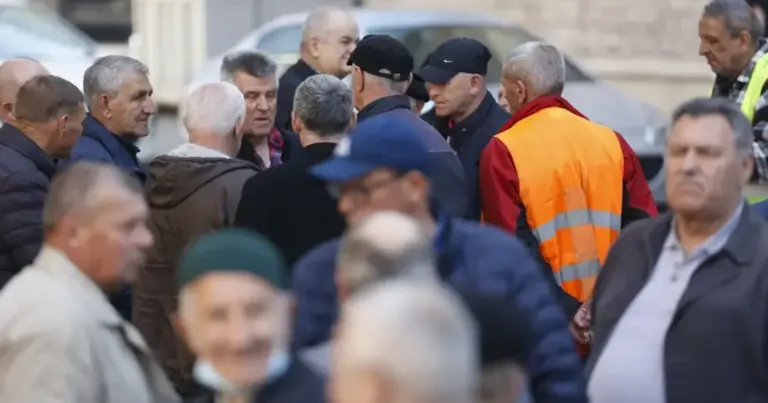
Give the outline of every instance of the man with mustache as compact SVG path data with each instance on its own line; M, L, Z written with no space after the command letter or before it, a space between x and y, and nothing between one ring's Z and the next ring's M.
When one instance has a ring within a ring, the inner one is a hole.
M279 165L287 161L301 149L301 143L296 133L275 127L275 123L277 108L277 64L264 54L254 51L245 51L227 55L223 60L220 71L222 81L230 82L238 88L246 99L246 116L243 128L243 138L237 158L253 163L259 166L262 170Z
M686 102L674 112L665 152L667 195L671 212L633 224L624 230L607 257L594 289L592 308L593 345L587 368L590 398L592 403L635 402L699 403L768 401L768 357L763 353L768 331L768 224L747 206L741 193L753 171L751 126L739 108L727 100L701 98Z
M302 82L311 76L318 74L327 74L342 79L351 72L351 67L347 65L347 61L359 38L359 28L353 14L346 10L338 8L323 8L311 12L307 17L303 27L300 48L300 59L285 71L279 80L279 87L277 97L277 113L274 127L285 130L292 130L291 117L296 89Z
M768 179L768 142L763 133L768 123L768 57L768 41L762 37L764 31L763 24L754 9L745 1L713 0L705 8L699 22L698 32L700 40L699 54L705 58L716 77L711 93L712 97L727 99L738 106L747 117L753 128L755 171L752 179L764 182Z
M239 403L325 403L325 381L299 358L288 352L291 300L287 287L287 274L283 258L274 245L258 233L237 229L228 229L204 235L189 246L181 258L178 271L179 307L177 329L197 358L193 372L196 381L211 391L210 395L187 400L186 403L211 403L216 402Z

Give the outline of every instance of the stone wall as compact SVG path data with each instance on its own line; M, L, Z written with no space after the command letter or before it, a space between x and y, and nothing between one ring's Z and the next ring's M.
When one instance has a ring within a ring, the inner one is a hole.
M519 23L536 34L557 45L589 71L606 81L658 107L669 110L681 101L693 96L706 94L713 77L706 63L697 53L698 46L697 23L706 0L522 0L424 0L417 2L402 0L366 0L366 5L375 8L475 10Z

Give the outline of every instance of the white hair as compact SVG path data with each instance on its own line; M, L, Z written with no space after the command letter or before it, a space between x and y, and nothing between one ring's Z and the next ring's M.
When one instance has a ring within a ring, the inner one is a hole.
M384 211L375 213L359 222L349 229L342 239L338 252L337 267L339 279L351 293L367 285L384 279L395 277L437 281L435 258L431 237L420 222L404 214L392 211Z
M395 81L382 77L378 76L365 72L363 72L367 81L373 81L377 83L381 87L391 94L404 95L407 90L409 85L409 81Z
M149 72L148 67L138 60L127 56L117 55L108 55L98 59L85 71L83 79L83 89L86 104L90 110L93 102L100 95L105 94L111 97L115 97L123 84L126 76L130 74L135 74L148 76Z
M371 371L384 377L414 401L468 402L474 400L477 382L479 378L476 329L471 318L458 298L450 291L437 283L430 285L401 280L391 280L376 285L355 295L343 306L342 319L335 347L339 353L340 365L353 370Z
M201 131L225 135L230 134L246 114L246 105L242 94L236 86L227 82L217 82L203 85L194 90L190 94L183 102L181 106L181 114L183 122L188 132L192 133Z
M518 78L525 82L535 96L546 95L561 95L565 85L565 60L561 52L553 45L538 41L533 41L525 43L514 48L510 51L504 62L504 75Z
M330 24L333 17L338 15L342 15L349 18L354 18L351 14L342 8L334 7L326 7L317 9L309 13L303 25L302 32L302 41L307 41L313 37L322 35L322 32L330 28Z

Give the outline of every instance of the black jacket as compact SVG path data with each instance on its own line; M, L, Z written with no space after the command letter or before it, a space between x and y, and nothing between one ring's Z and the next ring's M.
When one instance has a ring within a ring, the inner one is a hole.
M464 169L465 178L467 185L468 205L466 218L479 221L481 213L481 203L479 189L479 164L481 153L490 140L496 135L501 127L508 121L511 116L497 104L492 95L488 92L482 102L473 113L461 122L450 125L447 119L436 119L435 126L446 139L455 151Z
M266 171L249 179L244 185L240 203L235 218L235 226L249 228L266 236L280 249L290 267L306 252L323 242L340 236L345 228L344 220L337 209L336 200L329 195L325 183L309 174L308 169L332 156L335 143L316 143L303 148L292 161Z
M281 135L282 141L281 160L283 163L290 160L294 154L297 154L302 147L298 135L295 133L290 131L278 129ZM241 143L241 147L236 157L240 159L254 164L261 169L265 169L264 163L259 156L258 157L251 142L244 137Z
M39 251L43 240L42 213L50 182L56 171L54 161L32 141L18 129L7 122L0 129L0 289L25 266L31 263Z
M409 98L404 95L394 95L378 99L365 107L357 115L358 123L375 116L387 113L407 119L421 132L433 158L432 171L429 175L432 187L431 192L435 209L446 212L455 217L463 217L466 211L467 197L464 173L459 159L439 132L411 111Z
M768 338L768 247L768 223L746 205L737 225L721 251L707 258L694 273L678 305L665 338L664 351L664 375L667 403L737 403L768 402L768 354L765 349ZM672 214L667 214L637 222L626 228L611 249L595 286L592 307L593 346L585 373L589 377L609 340L615 327L630 305L646 284L659 257L672 224Z
M277 98L277 113L275 121L275 127L282 130L293 130L291 123L291 114L293 110L294 95L297 88L303 81L312 76L318 74L306 63L301 59L286 70L280 78L279 82Z

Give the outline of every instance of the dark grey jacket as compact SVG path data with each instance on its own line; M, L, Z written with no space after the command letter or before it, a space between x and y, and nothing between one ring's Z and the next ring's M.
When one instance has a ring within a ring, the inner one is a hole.
M683 295L666 336L664 351L664 362L667 403L745 403L768 402L768 240L768 224L749 208L744 208L739 223L721 251L708 258L693 275ZM668 214L637 222L623 231L608 256L596 284L593 300L593 324L594 338L591 356L587 364L586 372L589 377L594 367L618 322L628 307L647 282L658 258L671 225L672 215Z

